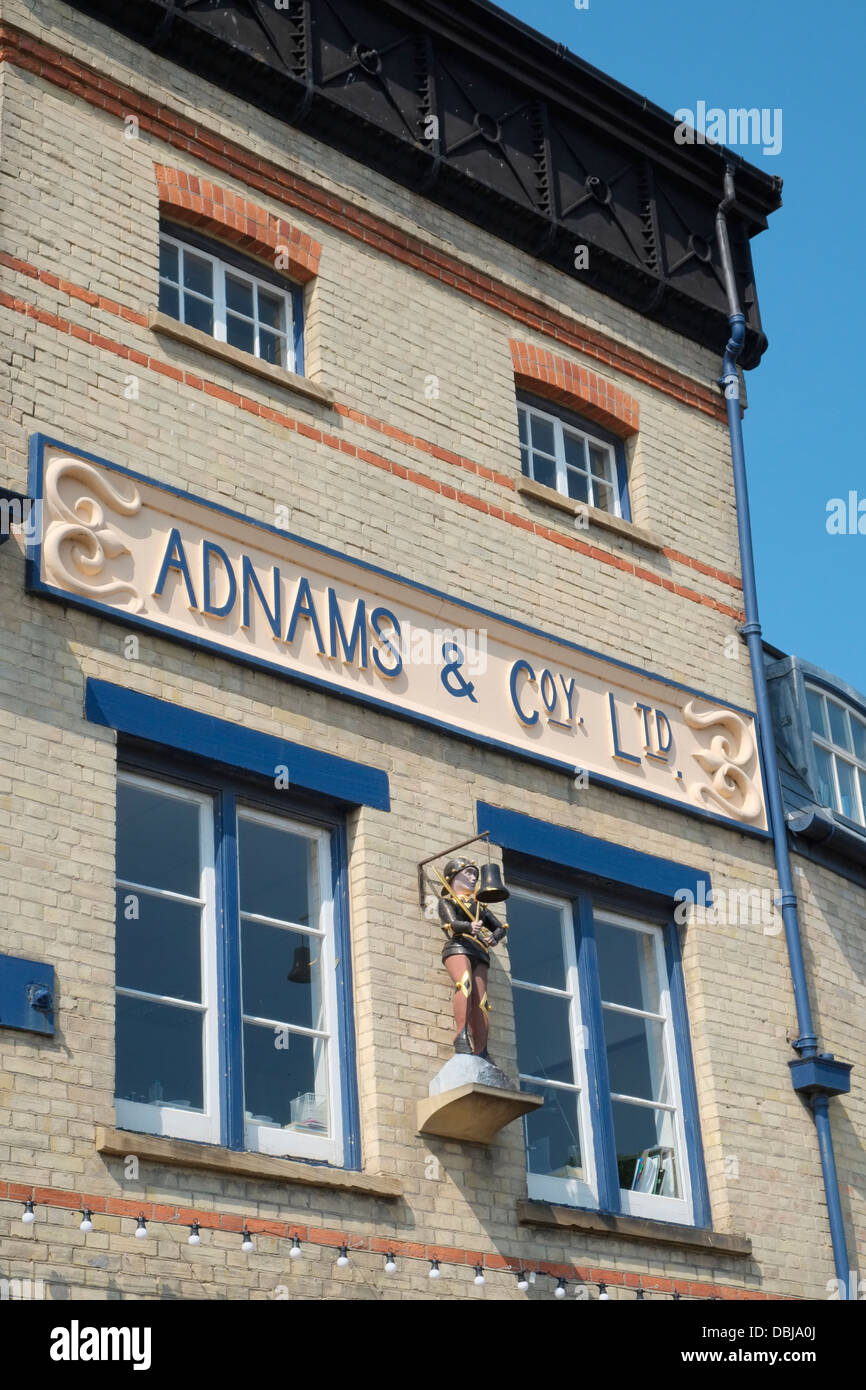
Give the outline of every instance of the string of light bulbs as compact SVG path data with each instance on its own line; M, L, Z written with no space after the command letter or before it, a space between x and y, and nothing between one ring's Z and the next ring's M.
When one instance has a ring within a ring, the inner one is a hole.
M583 1281L570 1281L564 1276L551 1274L546 1271L529 1269L519 1266L516 1270L504 1271L516 1278L518 1292L528 1292L540 1277L557 1283L552 1296L561 1301L567 1297L570 1283L574 1284L576 1298L582 1301L610 1301L607 1282L587 1283ZM348 1235L341 1245L335 1263L338 1268L350 1267L350 1239ZM92 1211L84 1206L80 1211L81 1219L78 1227L85 1235L95 1230ZM241 1251L250 1255L256 1250L253 1238L245 1220L241 1233ZM188 1246L201 1246L201 1230L199 1221L193 1220L189 1225ZM32 1225L36 1219L34 1199L25 1200L21 1221L26 1225ZM398 1272L397 1256L393 1250L387 1250L383 1270L390 1277ZM149 1238L148 1221L142 1213L136 1218L135 1239ZM288 1254L290 1259L299 1260L304 1254L300 1238L293 1234ZM486 1285L487 1277L482 1264L474 1264L473 1284L479 1288ZM439 1258L431 1258L428 1276L432 1282L442 1277ZM655 1290L653 1296L680 1301L683 1296L675 1289L671 1295ZM646 1301L647 1291L639 1287L635 1291L635 1301ZM306 1242L314 1248L327 1249L332 1247ZM694 1299L689 1301L719 1301L719 1295L707 1300ZM163 1223L177 1230L178 1222ZM589 1292L594 1289L599 1290L593 1300ZM406 1257L410 1261L418 1257Z

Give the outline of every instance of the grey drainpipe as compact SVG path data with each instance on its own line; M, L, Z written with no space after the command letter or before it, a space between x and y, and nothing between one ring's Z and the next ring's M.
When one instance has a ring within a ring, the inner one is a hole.
M716 229L729 308L731 335L725 350L722 375L719 382L725 394L730 434L746 621L741 630L748 644L757 713L757 726L767 783L768 807L784 927L798 1021L798 1036L792 1045L798 1056L789 1062L795 1091L807 1098L816 1124L837 1280L841 1299L848 1296L849 1267L827 1098L850 1091L850 1065L836 1061L831 1054L819 1054L805 970L796 896L794 889L763 655L762 632L759 620L740 403L740 387L737 363L746 337L746 322L740 306L728 235L727 212L735 199L733 165L726 165L723 197L717 212Z

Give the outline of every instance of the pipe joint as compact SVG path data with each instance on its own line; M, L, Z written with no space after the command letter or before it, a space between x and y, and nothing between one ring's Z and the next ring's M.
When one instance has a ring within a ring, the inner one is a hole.
M742 352L746 338L746 318L737 305L737 310L729 315L730 337L726 345L723 362L723 376L722 381L726 383L731 374L736 376L737 362ZM726 384L725 395L733 397L735 392L729 391ZM740 381L737 376L737 389ZM735 395L739 396L739 388Z

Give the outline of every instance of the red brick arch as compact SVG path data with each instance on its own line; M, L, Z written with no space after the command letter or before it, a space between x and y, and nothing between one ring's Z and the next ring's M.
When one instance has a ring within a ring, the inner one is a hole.
M637 433L639 426L639 403L625 392L591 371L542 348L511 339L510 343L516 384L519 388L568 408L622 437Z
M302 283L312 280L318 273L321 244L261 206L209 181L168 166L155 164L161 214L174 221L209 232L217 238L228 241L245 252L273 264L279 249L285 248L287 275Z

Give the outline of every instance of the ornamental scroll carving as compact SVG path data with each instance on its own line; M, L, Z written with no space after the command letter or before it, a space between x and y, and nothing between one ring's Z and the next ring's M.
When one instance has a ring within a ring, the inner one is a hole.
M692 755L702 769L711 776L710 784L696 783L689 787L690 795L739 820L750 821L760 816L763 806L761 794L748 772L756 762L756 747L752 725L736 713L725 709L696 710L694 700L683 706L683 719L692 730L720 729L712 738L708 748Z
M141 495L133 483L128 494L123 493L98 470L82 459L67 456L56 458L46 468L44 482L44 502L46 517L43 551L45 572L51 583L60 588L73 590L89 598L107 601L132 613L141 613L145 606L134 586L122 580L102 578L107 562L130 552L118 533L107 523L103 505L123 516L133 516L141 510ZM71 507L61 494L61 485L69 480L83 484L84 489Z

